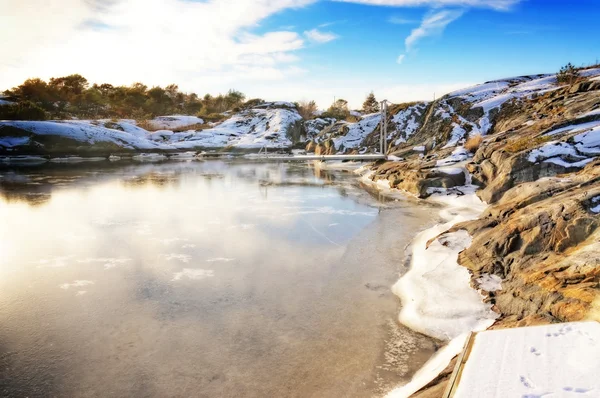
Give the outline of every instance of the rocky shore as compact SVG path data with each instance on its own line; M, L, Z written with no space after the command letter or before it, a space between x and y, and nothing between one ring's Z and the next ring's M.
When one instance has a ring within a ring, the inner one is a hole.
M461 140L457 147L437 146L431 142L413 141L393 154L401 160L376 163L369 170L368 177L380 185L402 190L421 198L433 195L463 194L465 182L479 186L475 194L489 206L477 219L458 223L431 241L443 240L445 235L465 230L472 238L472 243L458 254L458 263L470 271L471 286L482 294L484 299L499 316L491 328L505 328L561 322L588 320L600 320L600 229L600 79L592 76L568 87L561 87L529 97L505 102L495 113L491 125L478 147L462 150ZM440 397L454 365L452 361L444 372L414 397ZM427 149L422 152L412 145L423 144ZM464 172L459 175L451 168L461 168ZM458 117L468 118L469 110Z

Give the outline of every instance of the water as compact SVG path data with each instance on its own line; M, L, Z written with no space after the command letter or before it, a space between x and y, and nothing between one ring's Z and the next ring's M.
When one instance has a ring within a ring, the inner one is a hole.
M407 378L436 350L437 343L397 325L398 302L389 289L406 267L405 249L416 232L432 222L432 210L410 201L390 202L364 190L350 173L320 171L304 164L276 164L206 161L153 164L107 163L0 169L0 396L272 397L374 397Z

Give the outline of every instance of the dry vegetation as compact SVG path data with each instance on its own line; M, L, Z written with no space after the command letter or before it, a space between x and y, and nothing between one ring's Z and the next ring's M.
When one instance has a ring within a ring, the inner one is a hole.
M474 153L478 150L481 145L483 141L483 137L479 134L478 134L468 138L464 145L465 149L467 149L469 152Z
M548 136L540 136L536 137L522 137L514 139L508 142L506 146L505 145L505 150L512 153L517 153L527 149L534 148L540 146L545 143L551 140L552 137Z

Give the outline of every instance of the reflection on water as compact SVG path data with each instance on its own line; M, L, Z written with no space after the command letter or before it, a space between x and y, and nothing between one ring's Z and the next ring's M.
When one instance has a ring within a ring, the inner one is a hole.
M374 396L390 385L407 379L435 348L434 342L396 326L397 303L389 288L403 269L404 248L414 233L430 221L428 209L409 203L394 205L375 201L359 188L348 174L316 171L302 164L275 164L210 161L145 165L100 164L0 170L0 395L5 396L104 396L301 397Z

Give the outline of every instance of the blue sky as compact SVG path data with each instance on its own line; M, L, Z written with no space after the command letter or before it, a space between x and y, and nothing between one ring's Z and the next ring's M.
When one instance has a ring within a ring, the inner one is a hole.
M92 81L125 84L141 81L149 85L176 83L186 91L219 93L235 87L249 96L275 100L315 100L324 108L336 97L348 99L353 107L359 107L366 94L372 89L377 96L397 102L430 98L463 86L497 78L526 74L553 72L568 61L578 65L594 63L600 56L600 37L597 26L600 16L599 0L347 0L341 1L309 0L62 0L59 5L43 0L14 1L0 0L0 25L25 33L0 36L0 89L9 88L29 77L38 76L43 78L79 72Z

